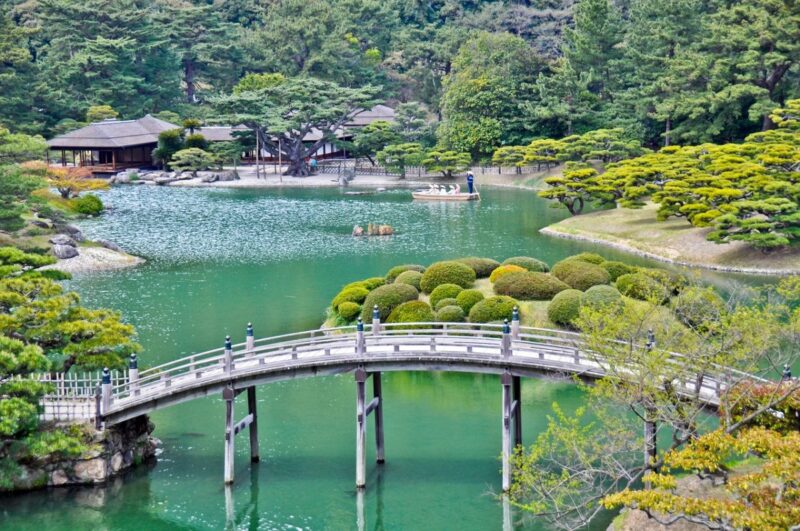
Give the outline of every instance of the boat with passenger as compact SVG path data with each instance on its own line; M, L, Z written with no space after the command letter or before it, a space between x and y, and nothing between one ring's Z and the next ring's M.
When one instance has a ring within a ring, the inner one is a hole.
M418 200L453 201L469 201L480 200L480 195L476 189L473 193L461 192L460 185L443 185L431 184L428 189L423 189L415 190L412 194L413 199Z

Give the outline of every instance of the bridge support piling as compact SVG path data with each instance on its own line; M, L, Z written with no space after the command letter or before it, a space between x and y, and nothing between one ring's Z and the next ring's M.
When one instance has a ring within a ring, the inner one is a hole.
M514 446L522 444L521 415L521 384L520 377L514 376L507 371L501 376L502 390L502 487L504 492L509 492L511 485L511 458Z
M257 419L256 389L254 386L247 389L248 413L252 420L249 426L250 450L251 458L251 462L256 463L260 461L259 442L258 438Z
M514 425L513 435L514 439L514 446L522 445L522 418L521 385L521 378L517 376L512 376L512 410Z
M226 404L225 427L224 471L224 483L228 485L232 484L234 480L234 441L235 437L234 428L234 410L235 392L233 388L229 386L223 390L223 398Z
M365 392L367 373L363 368L358 368L355 373L357 392L357 399L356 446L356 489L364 489L366 486L366 417Z
M374 410L375 420L376 454L376 463L385 463L384 440L383 419L382 408L383 404L381 382L381 372L376 372L372 374L373 384L373 392L374 398L377 402Z

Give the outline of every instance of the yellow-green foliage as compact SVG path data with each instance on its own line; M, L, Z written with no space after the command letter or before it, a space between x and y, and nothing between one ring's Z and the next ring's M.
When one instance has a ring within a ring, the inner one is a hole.
M461 307L465 314L468 314L472 307L477 303L484 299L484 295L480 291L471 289L461 291L457 296L456 300L459 307Z
M572 323L579 315L583 293L575 289L567 289L557 294L550 302L547 309L548 317L552 322L570 327Z
M494 283L494 291L499 295L506 295L519 300L548 300L554 297L558 293L569 288L568 285L552 275L545 273L536 273L525 270L524 271L511 273L501 277Z
M508 264L510 265L503 265L495 269L491 274L489 278L490 282L494 283L500 278L505 275L513 273L519 273L528 271L525 268L518 265Z
M340 305L345 302L352 302L358 304L363 303L370 291L363 287L359 284L351 287L346 287L335 296L331 303L332 308L337 311Z
M595 264L576 257L572 257L554 264L552 271L553 275L573 288L583 291L595 285L608 284L611 278L608 272L601 267Z
M434 314L432 308L426 302L415 300L402 303L392 310L386 322L392 323L432 322L434 319Z
M338 313L345 321L349 322L354 320L361 312L361 306L357 303L349 301L346 301L339 304L337 308Z
M455 284L467 289L472 286L476 278L476 274L474 270L468 266L462 263L454 261L443 261L434 263L426 269L421 280L420 285L423 292L430 293L438 286L442 284Z
M469 322L484 323L496 321L501 321L504 319L511 319L514 307L518 305L516 300L507 296L493 296L485 299L475 304L471 309L469 313Z
M502 265L514 265L522 267L532 272L549 272L549 266L544 262L535 258L524 256L518 256L505 259Z
M396 283L401 283L408 284L413 286L419 290L422 276L421 272L412 270L408 270L403 272L398 275L394 281Z
M430 304L435 308L441 300L449 298L455 298L463 289L460 285L446 283L448 284L442 284L436 287L430 294Z
M394 282L397 277L402 273L406 271L417 271L421 273L425 271L425 267L421 265L410 264L406 264L393 267L387 272L386 279L386 283L390 283Z
M383 321L388 317L392 310L404 302L416 300L420 294L412 285L394 283L387 285L379 286L368 294L362 306L362 311L361 318L366 322L372 319L373 306L378 305L379 317Z

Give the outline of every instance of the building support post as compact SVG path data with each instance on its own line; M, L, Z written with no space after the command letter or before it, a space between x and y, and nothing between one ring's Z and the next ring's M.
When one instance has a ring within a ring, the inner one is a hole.
M257 414L256 391L255 385L247 389L248 409L248 414L252 419L249 426L250 450L252 463L256 463L260 461L259 445L257 423Z
M232 484L234 480L234 411L235 391L230 385L223 390L223 398L226 404L225 427L224 471L224 483L228 485Z
M366 423L365 384L367 377L366 371L360 367L355 372L355 377L357 390L356 433L356 489L364 489L366 485Z
M501 377L502 389L502 488L503 492L509 492L511 485L511 470L510 466L511 448L511 427L512 405L511 393L512 381L512 377L509 372L505 372Z
M385 462L384 441L383 416L382 408L383 404L381 382L381 372L376 372L372 374L373 384L373 390L374 400L377 400L374 410L375 418L376 455L376 462L380 464Z

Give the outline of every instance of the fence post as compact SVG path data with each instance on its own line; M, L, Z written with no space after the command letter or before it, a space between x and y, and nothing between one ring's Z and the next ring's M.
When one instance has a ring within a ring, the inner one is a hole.
M108 410L110 409L112 398L111 394L112 392L111 375L108 367L103 369L102 378L102 413L103 415L107 414Z
M139 386L138 382L139 378L138 361L135 353L131 354L129 362L129 392L134 395L139 395Z
M376 303L373 308L372 319L372 327L373 335L378 335L381 331L380 316L378 306Z
M508 319L505 319L504 322L502 336L501 345L501 349L502 355L507 357L511 355L511 330L509 324Z
M356 354L360 356L364 354L365 349L364 330L364 325L362 320L359 316L357 323L356 348Z
M246 330L246 350L250 355L254 349L254 331L252 323L248 323Z
M511 333L512 339L517 340L519 339L520 329L520 318L518 306L514 306L512 314Z
M229 375L233 369L232 348L232 344L230 335L227 335L225 339L224 348L224 367L225 373Z

